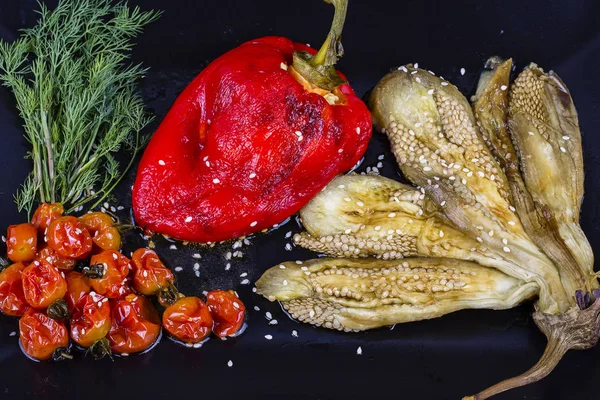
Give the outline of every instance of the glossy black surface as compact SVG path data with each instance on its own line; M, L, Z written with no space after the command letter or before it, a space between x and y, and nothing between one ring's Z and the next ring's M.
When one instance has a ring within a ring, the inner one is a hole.
M171 250L164 238L156 243L171 267L184 267L177 275L182 292L195 295L217 287L236 288L249 309L248 331L240 337L225 343L212 339L200 349L187 349L165 338L148 354L95 362L78 355L74 361L56 364L31 362L20 353L14 332L18 321L0 315L0 398L158 398L341 399L458 399L531 367L544 349L545 339L530 320L530 304L509 311L464 311L439 319L349 335L315 328L290 321L279 308L251 292L252 285L242 285L244 271L253 283L265 269L281 261L310 258L314 254L298 249L285 251L286 233L300 229L293 219L274 232L258 236L242 249L244 256L231 261L231 269L225 272L225 253L231 250L231 243L200 250L176 244L179 250ZM595 250L600 248L600 176L598 127L600 123L600 26L600 3L596 1L432 1L373 1L351 0L344 36L345 55L339 66L361 96L392 67L414 61L454 82L466 94L473 92L482 64L489 55L513 56L519 70L531 60L548 69L554 69L569 86L579 111L586 167L586 193L581 222ZM242 42L265 35L281 35L318 46L326 34L332 13L331 7L318 0L288 1L264 0L249 1L133 0L129 3L166 10L161 19L147 28L134 52L134 59L152 68L142 83L143 94L160 121L180 90L212 59ZM496 397L500 399L598 399L596 383L600 374L600 347L589 351L569 353L552 375L543 382ZM11 197L29 169L29 162L22 158L27 148L12 98L4 88L0 92L0 228L21 221ZM35 1L1 0L0 5L0 38L13 40L18 29L33 25ZM386 154L381 173L390 177L399 177L385 138L376 133L361 169L378 164L377 155ZM131 178L120 187L119 203L129 208ZM193 273L193 253L202 253L199 279ZM269 326L264 311L270 311L279 324ZM139 236L130 239L129 248L144 244ZM363 356L355 354L361 345Z

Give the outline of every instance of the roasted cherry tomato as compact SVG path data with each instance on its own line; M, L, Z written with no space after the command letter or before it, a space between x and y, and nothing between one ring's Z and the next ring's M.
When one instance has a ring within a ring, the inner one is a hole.
M205 339L210 333L213 328L213 318L207 306L202 300L197 297L190 296L181 298L171 305L166 308L163 314L163 326L168 332L176 338L186 343L198 343Z
M207 293L207 304L214 319L214 323L213 332L220 338L231 336L235 336L243 326L245 314L245 307L234 291L215 290Z
M29 262L35 260L37 249L37 229L31 224L24 223L22 224L8 226L6 241L7 247L7 255L10 260L14 262Z
M75 259L63 257L58 254L51 246L47 246L38 252L36 259L39 260L44 260L57 268L61 270L68 271L73 270L77 261Z
M61 347L66 354L66 349L69 343L69 337L68 332L63 322L52 319L42 312L29 308L19 320L20 339L22 347L26 354L33 358L40 360L46 360L52 358L53 356L57 357Z
M9 316L21 316L29 306L26 301L24 295L22 283L22 272L25 267L25 265L21 263L15 263L4 269L0 274L0 311Z
M88 278L84 274L75 271L71 271L66 274L67 288L67 292L65 296L69 312L73 312L76 306L85 295L91 292L91 286Z
M92 240L88 231L82 223L77 218L70 216L65 216L54 220L49 226L46 234L48 245L54 249L60 256L69 258L80 259L84 259L90 254L92 247Z
M150 299L142 295L130 294L121 299L113 301L111 308L111 327L107 337L112 351L116 353L131 353L140 352L146 350L158 339L161 329L160 320L159 316Z
M109 332L111 324L111 311L108 298L96 293L91 293L83 296L81 300L78 302L70 323L70 330L71 338L79 345L85 347L89 347L99 340L103 339Z
M90 266L93 268L99 268L102 272L102 277L98 278L90 277L90 284L95 291L100 294L110 298L118 298L130 292L127 279L130 269L130 260L126 257L117 251L107 250L95 255L91 257Z
M119 251L121 244L121 236L117 228L114 227L114 221L108 214L100 212L92 212L79 217L79 220L83 223L90 233L93 239L93 243L98 250L93 252L98 252L104 250L112 250Z
M44 260L38 261L36 260L28 266L22 271L22 278L24 295L27 302L30 306L39 309L45 309L52 303L64 297L67 291L67 283L63 273L53 266Z
M167 268L163 264L157 254L153 250L141 248L135 251L132 258L134 274L133 279L133 286L135 290L143 294L148 295L159 294L159 299L164 300L168 304L172 304L177 298L177 291L173 288L174 277L173 273ZM163 296L158 292L165 291L166 296Z
M63 216L64 209L61 203L42 203L36 210L33 215L31 222L38 230L39 232L44 233L47 228L54 220L59 218Z

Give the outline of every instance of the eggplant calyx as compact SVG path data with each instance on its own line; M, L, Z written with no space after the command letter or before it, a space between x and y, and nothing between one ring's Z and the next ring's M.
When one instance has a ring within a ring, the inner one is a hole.
M566 352L572 349L577 350L584 350L595 346L600 337L600 290L595 290L591 293L578 290L576 294L578 309L562 314L555 315L537 312L533 314L534 322L548 338L546 349L538 362L526 372L518 376L503 381L473 396L464 397L463 400L483 400L505 391L530 384L538 381L549 375L559 362Z

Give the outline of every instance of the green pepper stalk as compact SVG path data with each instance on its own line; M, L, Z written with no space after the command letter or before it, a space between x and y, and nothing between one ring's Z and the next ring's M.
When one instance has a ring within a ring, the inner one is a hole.
M314 56L306 52L295 52L293 56L293 68L301 75L312 84L326 90L332 90L346 82L337 72L334 66L339 58L343 55L343 48L341 42L341 36L346 16L347 10L348 0L325 0L325 2L332 4L335 9L332 25L325 41L318 52Z

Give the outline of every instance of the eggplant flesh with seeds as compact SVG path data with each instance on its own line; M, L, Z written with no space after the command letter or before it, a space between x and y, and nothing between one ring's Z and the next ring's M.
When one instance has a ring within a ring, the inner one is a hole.
M451 259L422 257L397 260L324 258L306 261L302 266L290 261L271 268L256 282L257 292L271 301L280 301L283 307L294 319L317 326L345 331L359 331L402 323L439 317L458 310L473 308L504 309L513 307L536 295L539 289L535 283L526 283L491 268L482 267L476 263Z
M386 133L391 142L392 150L402 171L407 178L424 189L425 193L459 231L482 244L498 258L507 261L498 267L507 274L528 282L536 282L540 288L540 295L535 307L554 313L566 312L570 307L572 295L566 293L561 283L558 271L546 254L540 250L525 231L512 203L510 189L504 172L481 136L469 103L456 87L424 70L416 69L409 65L385 76L376 86L371 95L370 104L376 128Z
M492 69L483 75L473 105L475 115L458 90L443 80L411 67L391 73L382 79L372 93L371 102L375 125L390 138L392 149L403 172L412 182L421 186L436 205L445 200L446 205L441 211L461 232L471 237L478 234L472 225L500 228L502 243L480 235L489 248L510 262L513 267L501 269L509 275L539 284L540 291L533 317L537 325L548 338L546 350L537 364L521 375L501 382L467 399L486 399L499 393L537 381L548 375L569 349L585 349L596 345L600 334L600 291L593 270L593 254L578 222L583 190L583 167L580 136L575 108L565 84L553 73L546 74L533 64L519 75L509 90L510 63L495 59L490 62Z
M462 233L447 220L432 201L417 188L377 175L365 175L352 174L337 177L302 209L300 213L303 225L307 231L294 235L295 244L323 254L334 257L349 257L353 258L373 256L384 259L401 259L406 257L417 256L451 258L476 262L484 266L501 269L512 267L509 261L499 257L482 243Z

